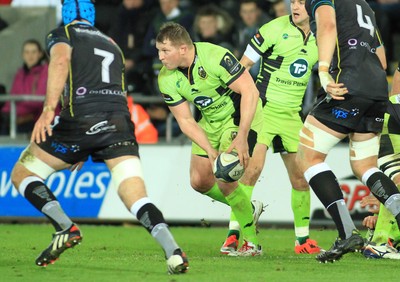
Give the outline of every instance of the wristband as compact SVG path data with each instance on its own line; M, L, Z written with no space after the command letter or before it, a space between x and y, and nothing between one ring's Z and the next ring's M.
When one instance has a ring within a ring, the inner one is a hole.
M331 76L327 71L321 71L318 73L319 75L321 85L325 91L326 93L327 86L329 83L334 82L333 78Z
M327 72L329 71L330 63L329 63L325 61L320 61L318 64L318 71L322 71Z

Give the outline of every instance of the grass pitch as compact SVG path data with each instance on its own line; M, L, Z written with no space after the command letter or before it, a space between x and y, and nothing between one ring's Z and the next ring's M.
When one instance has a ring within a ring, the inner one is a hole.
M84 237L82 244L65 252L56 263L45 268L37 267L34 262L39 253L49 244L53 230L50 225L0 224L0 281L151 281L289 281L397 281L400 273L399 261L387 260L368 260L358 253L345 255L341 260L332 264L319 264L312 255L296 255L293 250L294 240L294 231L290 229L275 229L261 228L259 236L265 253L260 257L227 257L219 254L219 249L226 235L226 228L172 227L171 229L177 241L188 255L190 267L189 272L183 275L167 275L166 263L161 249L150 235L140 226L104 226L80 225ZM336 230L311 230L311 236L324 248L329 248L336 237Z

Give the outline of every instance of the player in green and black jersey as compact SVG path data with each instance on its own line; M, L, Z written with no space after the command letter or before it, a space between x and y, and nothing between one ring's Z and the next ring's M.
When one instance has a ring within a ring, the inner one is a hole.
M310 192L308 184L295 161L299 142L299 132L302 126L301 105L313 67L318 60L317 47L315 43L315 38L310 31L309 18L305 9L305 0L291 0L291 15L280 17L262 26L250 41L241 62L245 67L250 68L261 59L261 65L257 79L256 84L261 96L266 104L263 109L264 126L263 131L266 135L267 144L258 146L244 175L241 180L251 194L264 166L266 153L269 147L276 153L280 153L286 167L292 187L292 194L291 198L296 238L294 250L297 253L319 253L320 249L315 240L309 239L310 203ZM234 231L230 230L228 237L234 235ZM231 220L230 228L234 227Z
M262 114L262 104L257 90L249 73L227 49L208 43L193 43L187 31L180 24L170 23L162 27L157 37L156 46L159 52L159 57L164 66L161 70L158 79L159 87L165 101L178 122L182 131L193 141L190 173L191 185L197 191L205 194L216 200L230 205L238 220L245 240L243 246L232 255L250 256L261 255L261 250L256 233L250 200L243 188L237 181L232 183L217 182L212 171L213 162L219 152L235 150L238 154L242 164L246 166L250 156L249 150L257 143L262 142L260 134L263 125ZM200 112L201 116L198 122L195 121L188 103L195 105Z

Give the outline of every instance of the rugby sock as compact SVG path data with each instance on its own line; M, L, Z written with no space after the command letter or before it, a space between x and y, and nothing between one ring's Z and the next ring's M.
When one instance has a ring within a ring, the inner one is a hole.
M252 194L255 186L253 185L247 185L239 181L242 186L244 190L244 191L251 201L252 197Z
M392 227L393 223L395 223L394 217L393 216L391 212L382 204L381 203L378 218L376 224L374 233L373 238L371 241L377 243L375 244L380 245L388 242L389 233Z
M238 240L240 237L240 225L236 218L234 213L231 210L230 218L228 235L226 236L228 237L232 235L235 235ZM247 185L240 182L246 194L249 197L250 201L252 197L252 193L254 189L254 186L252 185Z
M155 239L160 244L164 251L167 258L173 255L174 250L178 249L179 247L175 241L166 223L160 210L151 202L149 198L144 197L134 203L130 209L131 212L140 222Z
M384 203L385 207L395 216L398 226L400 226L400 195L399 191L393 181L387 176L377 168L372 168L366 171L362 177L362 182L367 185L376 198L382 203Z
M395 220L393 219L391 226L391 230L389 232L389 238L393 239L395 241L400 241L400 231L398 226Z
M32 176L26 178L22 181L18 190L35 208L42 212L45 216L49 218L56 231L60 231L69 228L73 224L69 217L65 214L56 198L49 188L48 188L40 178Z
M294 215L294 222L296 239L300 244L304 244L309 237L309 232L310 210L310 191L300 191L292 188L291 201L292 210Z
M238 240L240 237L240 225L236 218L234 213L232 209L231 211L230 215L229 228L229 229L227 237L232 236L230 235L235 235Z
M243 186L238 182L238 187L231 193L226 197L226 201L227 200L240 225L243 236L244 239L257 245L258 245L258 239L256 235L256 229L253 220L252 210L252 206L249 199L244 191Z
M340 187L335 176L326 163L319 163L307 169L304 174L305 178L321 202L325 207L331 216L337 228L339 234L339 238L346 239L352 235L352 231L356 228L351 218L343 197Z
M395 241L400 241L400 233L399 226L400 225L396 224L396 220L393 217L392 219L392 224L391 229L389 235L389 237L393 239ZM400 185L396 185L399 190L400 186Z
M222 192L219 188L217 184L218 183L215 183L212 188L208 191L204 193L203 194L210 197L211 198L217 201L228 205L228 203L225 197Z

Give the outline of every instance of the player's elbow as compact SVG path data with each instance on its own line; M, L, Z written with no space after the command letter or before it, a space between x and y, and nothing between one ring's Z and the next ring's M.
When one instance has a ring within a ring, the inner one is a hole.
M329 21L324 21L318 28L320 31L326 34L337 34L337 29L335 20L327 20ZM318 32L317 33L318 35Z

